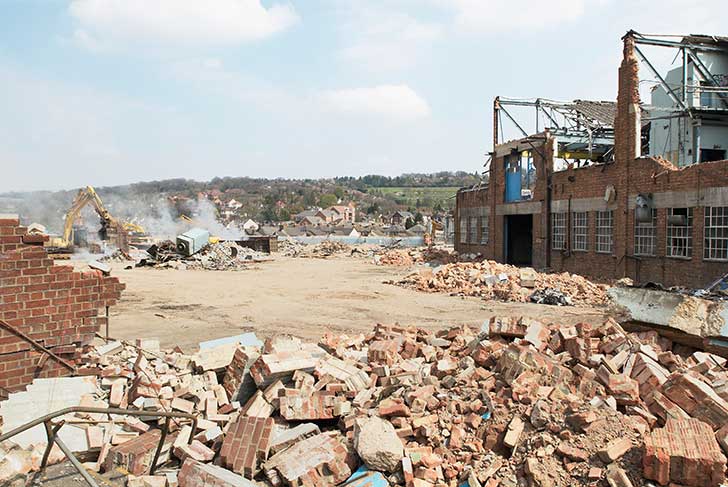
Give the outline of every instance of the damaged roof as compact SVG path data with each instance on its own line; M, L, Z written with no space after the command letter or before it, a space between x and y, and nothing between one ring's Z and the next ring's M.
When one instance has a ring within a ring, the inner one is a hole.
M593 120L604 126L613 126L616 115L616 102L606 101L574 100L573 105L574 110L588 120Z

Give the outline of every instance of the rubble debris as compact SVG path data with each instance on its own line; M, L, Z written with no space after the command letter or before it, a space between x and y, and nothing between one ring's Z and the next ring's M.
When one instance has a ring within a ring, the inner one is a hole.
M568 306L573 305L571 298L560 291L550 288L542 289L536 291L529 297L530 301L539 304L544 304L560 306Z
M127 471L134 475L140 476L149 474L152 461L158 444L161 438L161 430L155 429L142 434L133 436L128 440L111 448L106 456L104 466L105 470L109 471L117 467L122 467ZM177 435L175 432L166 437L158 462L163 463L167 461L171 452L172 446L175 442Z
M202 270L243 270L249 268L250 264L270 260L269 255L237 244L233 241L221 241L209 244L191 255L179 254L177 246L171 241L165 241L147 248L148 258L141 259L135 267L142 267L149 266L157 268L168 268Z
M157 341L113 342L89 349L80 359L91 387L79 394L81 405L104 407L115 403L130 410L189 412L198 418L195 432L190 419L171 420L160 461L162 471L176 473L180 486L214 485L233 486L268 485L275 487L361 485L420 487L570 486L605 485L624 487L647 485L647 479L666 485L717 487L722 482L727 460L721 448L728 449L728 372L723 358L677 345L653 332L628 333L611 318L597 326L582 323L572 326L508 316L492 318L485 327L456 326L436 332L410 327L377 325L367 336L325 335L317 345L284 334L264 340L235 337L209 343L195 354L160 350ZM150 473L151 457L161 436L162 418L79 413L67 416L65 428L80 432L87 464L101 472L122 468L129 472L130 485L162 485L165 475ZM20 445L0 444L0 477L23 477L39 467L33 456L43 454L45 437ZM0 412L14 411L6 404L21 404L12 400L0 404ZM53 463L64 456L53 453Z
M223 442L220 454L222 465L235 472L249 479L253 479L258 472L259 461L265 460L268 456L270 448L272 430L274 422L272 418L267 418L240 416L229 428Z
M117 249L111 253L103 256L97 260L105 263L110 262L125 263L133 259L129 253L120 249Z
M418 247L405 249L384 247L374 253L374 263L378 265L397 266L411 266L415 264L427 264L431 266L443 265L452 263L468 261L477 259L477 257L469 254L459 254L451 249L432 246Z
M672 420L667 422L664 428L653 430L645 439L645 451L643 459L645 477L656 481L661 485L668 485L670 482L687 486L717 486L725 481L726 458L721 451L711 428L700 420L691 418L684 420Z
M416 262L412 252L402 249L390 249L380 254L375 254L374 259L374 263L378 265L397 266L412 266Z
M354 247L335 240L324 240L320 243L313 245L301 243L292 239L284 239L279 242L279 252L283 255L288 257L309 258L317 258L324 259L340 255L350 255L355 252Z
M354 439L354 446L359 456L369 469L391 473L397 470L404 455L403 445L394 427L389 421L376 417L357 419L355 426Z
M224 468L211 464L202 463L192 459L187 459L182 466L178 477L179 487L199 487L203 486L226 487L258 487L256 484Z
M725 325L728 308L725 296L703 295L694 296L676 291L637 287L612 287L608 292L613 308L613 312L647 327L655 326L668 328L674 340L689 346L694 345L696 341L702 342L702 347L706 350L728 357L728 329Z
M566 305L576 304L585 305L605 305L608 301L606 285L594 283L579 275L567 273L554 274L534 272L526 286L521 284L521 270L517 267L492 261L462 262L443 265L434 269L427 267L410 274L398 281L391 281L387 283L427 292L444 292L452 295L481 297L485 299L518 302L536 301L547 304Z

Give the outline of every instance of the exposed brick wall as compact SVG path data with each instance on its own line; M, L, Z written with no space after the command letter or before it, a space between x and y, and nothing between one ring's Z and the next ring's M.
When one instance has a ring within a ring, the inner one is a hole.
M553 172L553 157L549 134L545 134L546 140L535 143L545 157L534 151L534 163L538 175L532 202L541 202L541 213L533 215L533 267L578 273L600 279L631 278L638 282L657 281L669 286L678 285L702 287L728 272L728 263L703 260L704 219L703 194L711 188L728 188L728 161L697 164L680 169L664 160L640 156L640 125L638 64L632 39L624 38L624 57L620 67L615 126L615 162L608 164ZM478 190L462 190L457 194L455 248L461 252L477 252L489 259L505 262L504 247L505 216L496 216L496 206L504 204L505 174L503 147L499 146L492 159L489 186ZM697 194L697 203L693 207L692 256L689 260L667 257L667 208L657 208L656 247L654 256L634 256L635 223L634 200L637 194L649 194L688 191ZM567 216L567 250L550 250L550 198L553 205L571 208L570 201L581 199L603 202L608 186L614 186L617 198L608 207L614 211L613 234L613 254L596 253L596 210L588 211L588 252L575 252L570 250L572 215ZM459 216L471 208L484 207L490 216L490 242L486 245L460 243ZM524 143L518 143L518 149L530 147ZM551 195L547 194L549 179L551 183Z
M98 271L77 272L69 265L55 265L42 246L36 244L40 239L26 235L26 228L20 226L18 218L0 218L0 318L70 362L74 359L80 347L91 342L99 328L107 322L105 316L99 316L99 310L116 303L125 287L117 278L104 276ZM4 327L0 326L0 388L10 391L21 389L37 377L50 377L68 374L69 370L47 355Z

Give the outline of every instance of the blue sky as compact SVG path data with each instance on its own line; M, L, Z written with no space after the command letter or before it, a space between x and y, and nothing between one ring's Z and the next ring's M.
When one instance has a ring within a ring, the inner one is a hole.
M72 188L87 184L106 185L178 177L208 179L215 176L314 177L480 169L490 145L493 96L614 99L622 35L630 28L646 33L705 33L726 35L724 23L728 9L726 0L440 0L292 0L285 2L250 0L0 0L0 154L0 191ZM667 67L672 59L662 54L657 61Z

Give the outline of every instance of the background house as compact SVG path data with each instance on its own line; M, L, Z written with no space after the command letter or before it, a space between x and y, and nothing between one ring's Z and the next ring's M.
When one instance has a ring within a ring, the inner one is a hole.
M398 210L391 215L390 221L391 225L404 225L407 219L410 218L414 221L414 216L411 212L407 211Z

